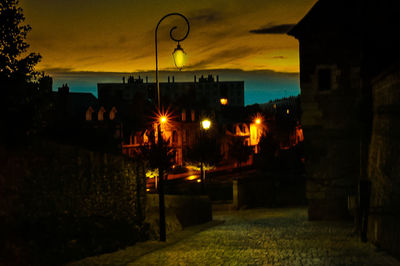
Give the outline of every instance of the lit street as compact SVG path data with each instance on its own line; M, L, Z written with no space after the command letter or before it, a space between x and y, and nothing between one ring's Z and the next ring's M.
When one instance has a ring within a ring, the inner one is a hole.
M383 252L378 251L373 245L360 242L358 238L352 234L352 224L343 222L313 222L307 221L306 208L291 209L257 209L228 212L215 212L214 220L225 220L225 223L187 237L174 244L166 243L166 247L148 253L137 259L135 253L142 252L141 244L113 253L85 259L72 265L371 265L400 265L398 261Z

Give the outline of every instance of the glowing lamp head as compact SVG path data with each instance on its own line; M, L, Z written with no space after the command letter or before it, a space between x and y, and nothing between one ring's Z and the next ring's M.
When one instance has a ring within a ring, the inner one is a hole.
M228 103L228 99L226 98L221 98L220 101L221 105L227 105Z
M174 62L177 68L180 70L182 69L186 61L186 54L182 48L178 42L177 49L176 47L173 53Z
M211 122L210 121L206 119L207 120L203 120L201 124L202 124L203 129L208 130L210 128L211 124Z
M256 124L260 124L261 123L261 119L259 118L258 117L255 121Z
M289 108L288 110L287 108L286 113L289 114L290 112Z
M163 124L167 122L167 117L165 116L161 116L159 120L161 121L159 122Z

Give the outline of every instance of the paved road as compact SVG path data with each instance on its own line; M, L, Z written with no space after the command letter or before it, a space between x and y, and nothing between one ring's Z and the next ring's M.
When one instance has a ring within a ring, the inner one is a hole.
M333 222L308 222L306 216L306 209L297 209L258 209L229 212L219 212L214 215L214 219L225 220L225 223L187 237L176 243L149 253L134 261L129 261L127 256L122 253L111 254L102 260L98 257L96 264L131 265L400 265L398 261L383 252L376 251L375 247L370 244L361 243L352 233L352 225L347 223Z

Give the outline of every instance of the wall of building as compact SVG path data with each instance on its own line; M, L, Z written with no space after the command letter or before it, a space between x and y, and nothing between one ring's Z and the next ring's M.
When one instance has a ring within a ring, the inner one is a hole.
M360 59L356 47L347 46L347 42L339 42L330 35L323 33L313 38L300 39L301 96L302 115L301 122L304 132L307 178L307 197L309 204L309 219L313 220L326 219L340 219L348 216L347 207L347 198L349 194L354 194L359 175L360 141L359 111L361 98L360 94L361 88L359 69ZM320 88L319 79L319 69L328 69L330 73L330 89L324 90Z
M400 257L400 148L400 68L395 68L383 74L373 81L373 125L371 142L369 154L369 158L368 177L371 182L370 212L368 230L368 239Z

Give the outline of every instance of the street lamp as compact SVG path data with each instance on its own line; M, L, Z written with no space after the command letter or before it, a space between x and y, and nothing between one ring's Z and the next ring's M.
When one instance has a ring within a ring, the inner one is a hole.
M202 126L204 130L208 130L210 128L211 124L211 122L207 119L206 119L202 121Z
M202 192L204 195L205 191L205 187L204 182L205 184L205 180L204 165L204 150L203 152L204 147L204 143L203 143L200 148L201 148L201 156L200 160L201 164L200 168L201 174L201 186ZM211 121L207 119L203 119L201 123L201 126L203 130L200 129L200 133L204 132L203 133L203 135L200 136L201 140L204 138L204 133L206 131L211 128Z
M176 67L180 70L183 66L185 60L185 54L183 50L180 45L181 41L185 40L189 33L190 27L188 19L180 13L169 13L160 19L156 26L155 33L155 48L156 70L156 77L157 99L158 109L160 112L161 108L160 93L158 71L158 29L161 22L166 18L172 16L178 16L184 19L187 25L187 31L185 35L181 38L176 38L173 36L173 32L177 27L175 26L171 28L170 33L170 38L174 41L178 43L177 48L174 50L173 55ZM164 189L164 180L163 169L160 163L159 170L159 184L158 188L159 196L159 203L160 225L159 223L160 231L160 241L166 241L165 214ZM161 123L167 122L167 118L162 116L160 119L160 123L158 123L158 144L160 148L163 142L162 138L161 129Z
M160 123L164 124L165 123L167 122L167 117L165 116L161 116L160 119Z
M178 42L177 49L176 47L173 53L172 52L173 56L175 65L180 71L182 69L185 63L186 59L186 54Z

